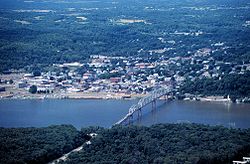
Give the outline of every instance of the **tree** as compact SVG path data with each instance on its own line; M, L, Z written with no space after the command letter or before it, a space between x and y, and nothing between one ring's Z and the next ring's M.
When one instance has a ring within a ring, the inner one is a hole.
M11 78L9 81L9 84L13 84L13 80Z
M29 88L29 92L33 94L35 94L37 91L37 86L35 85L33 85Z
M41 72L37 70L33 72L33 75L36 76L41 76Z
M47 163L59 157L77 147L83 144L86 141L80 136L80 132L77 129L70 125L56 125L43 128L0 128L0 163L25 163L29 164L40 163Z

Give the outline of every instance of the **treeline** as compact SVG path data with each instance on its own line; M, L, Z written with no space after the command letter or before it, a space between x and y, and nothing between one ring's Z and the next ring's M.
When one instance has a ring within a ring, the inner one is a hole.
M132 164L150 163L195 164L193 163L202 164L217 164L230 163L234 160L241 160L243 156L250 156L250 129L230 129L220 126L212 126L196 124L158 124L150 127L138 126L115 126L109 129L97 127L82 128L79 132L72 125L51 126L44 128L0 128L0 163L46 163L60 157L64 154L81 145L85 142L90 140L92 144L84 144L82 151L71 153L66 161L60 161L60 163L67 163L71 164L78 163L134 163ZM91 138L88 134L93 132L98 134L95 138Z
M0 128L0 163L27 163L31 164L40 163L46 163L60 157L65 153L67 153L85 142L84 138L81 134L77 129L70 125L61 125L59 126L51 126L44 128Z
M232 160L241 160L243 155L244 156L250 155L250 130L244 130L230 129L219 126L210 126L194 124L160 124L149 127L131 126L127 127L121 126L116 126L110 129L99 129L98 136L91 140L91 145L85 145L83 150L79 152L71 154L66 162L70 164L87 163L134 163L132 164L151 163L192 164L197 163L208 164L215 164L232 163Z
M200 79L193 81L187 81L180 89L181 92L184 93L198 94L205 95L220 95L225 96L229 95L233 98L241 97L250 96L250 71L245 72L247 73L241 74L228 74L221 78L222 79L216 78L206 78Z

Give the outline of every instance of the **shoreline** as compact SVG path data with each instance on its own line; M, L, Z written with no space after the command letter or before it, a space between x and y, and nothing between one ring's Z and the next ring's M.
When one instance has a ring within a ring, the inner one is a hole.
M182 100L187 101L194 101L209 102L216 102L229 103L233 103L231 99L229 98L225 98L222 96L208 96L202 97L196 96L193 98L187 97Z
M111 99L123 100L121 99L130 100L137 99L146 96L146 94L133 94L115 93L96 92L76 92L76 93L50 94L35 94L17 95L12 94L14 95L9 94L5 95L0 95L0 100L4 100L8 99L13 100L18 99L22 100L29 99L35 99L39 100L42 99L84 99L88 100L89 99L98 99L102 100Z
M21 95L5 95L7 96L0 95L0 100L37 100L52 99L50 100L57 99L68 99L77 100L75 99L84 100L132 100L139 99L146 96L148 94L133 94L115 93L95 92L77 92L75 93L54 94L41 95L43 94L37 94L31 95L33 94ZM247 102L234 102L229 99L222 96L208 96L202 97L196 96L192 98L191 97L187 97L179 100L185 101L207 102L211 102L216 103L214 102L231 104L232 103L236 104L249 103ZM168 99L172 100L174 99L178 100L176 97L171 97ZM161 97L160 100L161 100L165 99Z

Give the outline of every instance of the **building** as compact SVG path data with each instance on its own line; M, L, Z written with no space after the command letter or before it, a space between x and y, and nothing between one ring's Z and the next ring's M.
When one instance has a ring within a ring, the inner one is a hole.
M89 73L84 73L82 77L84 81L85 80L92 80L94 78L93 74Z
M0 92L5 92L6 91L5 87L0 87Z
M17 85L18 88L24 88L28 87L27 81L20 81Z
M121 81L121 78L119 77L111 77L110 80L111 83L117 83Z

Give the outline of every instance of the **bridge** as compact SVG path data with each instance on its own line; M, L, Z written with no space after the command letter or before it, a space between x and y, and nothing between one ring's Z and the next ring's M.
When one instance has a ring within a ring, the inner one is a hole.
M165 100L169 97L166 97L171 93L172 89L170 88L161 88L157 89L152 92L147 96L140 99L138 103L133 105L130 107L128 112L124 117L113 125L130 124L131 120L133 119L133 115L137 112L138 113L138 117L139 119L142 115L142 111L141 113L142 108L146 106L151 103L152 103L152 110L156 109L156 100L164 96Z

